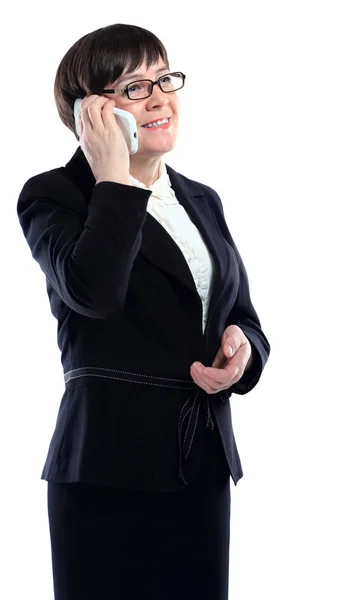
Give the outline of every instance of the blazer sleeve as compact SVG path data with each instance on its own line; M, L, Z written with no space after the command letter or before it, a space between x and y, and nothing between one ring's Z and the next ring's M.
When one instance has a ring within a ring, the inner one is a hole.
M262 329L260 321L251 300L248 276L244 263L232 237L226 222L222 203L218 194L210 188L210 192L209 197L210 205L215 215L222 233L225 238L234 250L238 261L240 275L238 292L235 304L231 310L225 324L225 328L232 324L239 326L251 343L253 361L249 369L245 372L238 382L226 390L230 393L245 394L252 390L258 382L269 357L270 351L270 345Z
M145 221L148 200L152 192L133 186L112 182L102 182L95 185L88 204L74 182L55 170L31 177L22 188L17 204L18 218L33 257L39 264L50 284L67 306L81 315L97 319L105 319L124 304L131 270L140 246L142 237L141 229Z

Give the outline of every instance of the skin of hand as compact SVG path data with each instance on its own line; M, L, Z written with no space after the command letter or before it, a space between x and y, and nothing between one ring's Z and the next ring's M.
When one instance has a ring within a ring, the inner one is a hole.
M116 102L103 96L93 94L83 99L80 107L79 120L80 144L96 180L104 173L106 174L111 173L129 174L130 159L127 144L121 128L117 125L113 111Z
M252 350L250 342L238 325L230 325L224 331L221 340L221 345L215 357L211 367L205 367L202 363L197 361L192 364L190 370L191 376L196 384L209 394L213 394L226 389L237 382L241 378L243 374L252 364ZM231 354L230 347L233 349Z

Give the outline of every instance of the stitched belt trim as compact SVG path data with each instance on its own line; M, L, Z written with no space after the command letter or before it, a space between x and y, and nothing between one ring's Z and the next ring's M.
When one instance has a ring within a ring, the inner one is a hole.
M113 369L98 367L80 367L82 368L73 369L65 373L64 376L65 384L72 379L87 376L92 376L103 377L113 379L117 379L133 383L140 383L150 385L156 385L162 387L168 387L184 389L193 389L197 388L196 384L191 380L186 380L174 378L170 378L147 375ZM189 387L184 387L181 383L189 384ZM141 378L152 380L150 381L142 381ZM163 383L159 383L160 380ZM171 384L168 382L174 382Z
M193 443L198 421L201 401L205 401L206 419L206 427L213 431L214 427L214 423L210 409L209 400L210 395L192 381L183 379L153 376L113 369L92 366L90 367L82 367L70 370L64 373L65 384L80 377L97 377L125 381L131 383L137 383L147 385L180 389L192 389L197 390L186 401L183 406L180 413L178 424L179 462L179 478L187 485L183 470L182 459L182 453L184 453L184 461L188 459ZM185 431L183 431L184 420L188 418L188 423ZM222 402L225 402L227 398L222 398L220 392L219 396Z

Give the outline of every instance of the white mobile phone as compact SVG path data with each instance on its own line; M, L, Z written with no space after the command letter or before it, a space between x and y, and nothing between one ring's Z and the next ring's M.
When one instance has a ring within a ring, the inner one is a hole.
M136 153L138 149L138 137L137 126L136 121L134 117L130 112L117 108L113 108L113 112L115 116L116 121L118 125L121 129L123 133L127 143L128 149L130 154ZM78 136L80 136L79 131L78 119L79 117L80 106L83 99L77 98L74 104L74 110L76 130Z

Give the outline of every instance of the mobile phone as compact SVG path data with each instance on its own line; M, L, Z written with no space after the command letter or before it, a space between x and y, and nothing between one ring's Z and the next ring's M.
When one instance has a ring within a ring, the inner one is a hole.
M138 137L137 126L136 121L133 115L129 112L115 107L113 110L117 124L121 129L123 133L127 143L128 149L130 154L136 153L138 149ZM83 99L79 98L75 100L74 107L74 111L76 131L79 137L79 126L78 122L79 116L80 106Z

